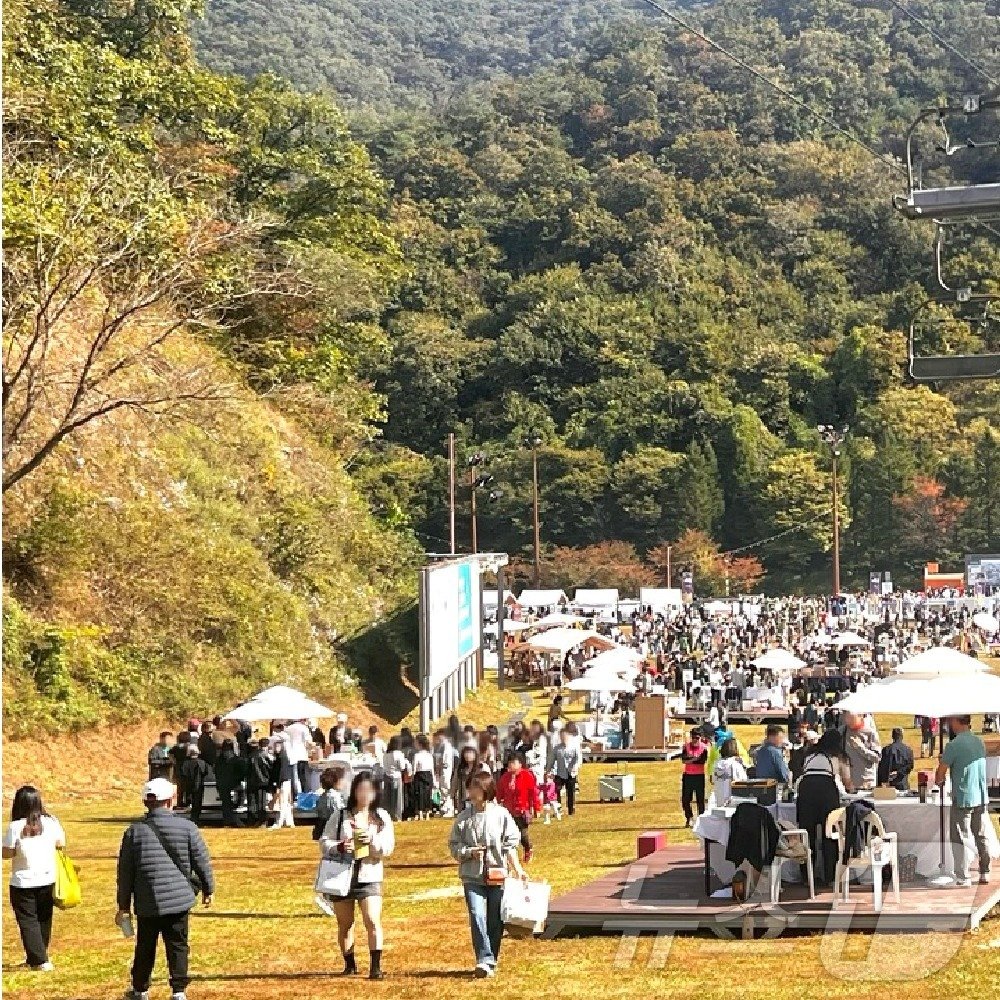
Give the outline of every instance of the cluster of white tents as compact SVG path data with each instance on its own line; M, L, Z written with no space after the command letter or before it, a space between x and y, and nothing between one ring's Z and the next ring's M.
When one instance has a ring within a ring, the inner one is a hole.
M504 598L507 603L514 601L518 607L536 609L549 608L581 612L589 616L594 615L614 621L620 611L628 613L640 607L651 607L653 611L661 613L684 606L681 589L674 588L641 588L638 598L623 598L617 588L576 588L571 601L565 591L560 589L535 589L529 588L522 591L516 598L510 593ZM494 612L498 603L498 594L496 590L483 590L483 604L488 613ZM506 629L510 622L505 622Z
M337 713L298 690L284 685L275 685L262 691L227 714L223 719L250 723L274 720L297 720L329 718Z

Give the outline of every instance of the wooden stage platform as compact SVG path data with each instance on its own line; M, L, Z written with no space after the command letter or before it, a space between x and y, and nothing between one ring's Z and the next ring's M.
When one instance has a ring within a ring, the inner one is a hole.
M677 746L670 746L660 749L597 749L585 745L583 752L583 763L629 763L655 761L667 761L678 759L681 755L681 748Z
M900 906L895 905L891 892L886 894L881 914L874 912L871 885L851 886L850 901L833 907L832 892L817 889L817 898L809 901L806 887L795 884L783 884L779 903L771 904L766 897L766 877L751 901L742 905L728 899L709 899L705 896L703 852L697 844L665 848L552 900L545 932L546 938L570 934L604 934L711 931L719 937L739 937L743 935L745 915L752 919L755 931L774 937L786 930L849 930L886 932L959 931L975 928L1000 900L1000 888L995 877L991 885L974 884L968 888L935 887L923 881L902 884Z

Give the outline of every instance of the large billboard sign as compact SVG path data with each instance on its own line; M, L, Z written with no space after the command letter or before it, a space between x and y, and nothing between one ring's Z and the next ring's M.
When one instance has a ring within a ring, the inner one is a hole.
M480 603L480 566L475 558L457 558L429 565L421 570L420 604L421 660L421 698L433 699L450 707L455 698L462 699L471 678L473 685L477 673L476 656L482 645L482 617ZM446 697L440 694L444 688Z
M977 587L981 590L1000 590L1000 554L973 554L966 556L966 591L974 591Z

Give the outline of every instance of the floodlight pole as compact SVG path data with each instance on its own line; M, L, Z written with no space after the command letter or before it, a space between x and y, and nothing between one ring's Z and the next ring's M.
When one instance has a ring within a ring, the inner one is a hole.
M456 517L455 494L456 479L455 460L455 435L452 431L448 436L449 493L450 546L450 554L454 555L456 551Z
M847 435L849 428L845 426L839 429L831 425L818 425L817 429L821 439L831 448L832 458L832 490L833 508L832 515L833 537L833 598L839 597L841 584L840 575L840 538L839 505L838 461L841 451L841 447Z

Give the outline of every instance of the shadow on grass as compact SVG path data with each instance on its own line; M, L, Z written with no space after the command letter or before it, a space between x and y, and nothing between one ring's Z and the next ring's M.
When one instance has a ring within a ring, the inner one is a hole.
M324 919L328 920L331 918L320 912L298 912L270 913L235 911L223 911L195 909L191 911L191 917L201 919L230 919L235 920L248 919L272 919L276 920L299 919Z
M365 976L351 977L344 977L340 971L304 971L306 972L246 973L221 973L191 974L190 978L192 982L230 982L266 980L300 980L324 978L345 979L349 982L358 982L364 980ZM422 970L415 972L387 973L387 978L446 979L458 979L473 980L473 972L462 970Z
M455 862L450 862L407 863L399 864L391 863L392 870L411 870L434 869L450 869L455 867Z

